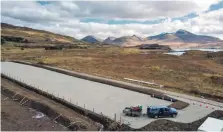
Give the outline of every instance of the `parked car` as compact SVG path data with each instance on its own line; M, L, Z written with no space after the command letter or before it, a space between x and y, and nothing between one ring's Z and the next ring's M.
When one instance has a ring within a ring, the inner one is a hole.
M174 108L170 108L166 106L149 106L151 107L147 107L147 116L150 117L156 118L161 117L171 117L175 118L176 117L178 113L176 109Z
M128 116L140 116L142 113L142 106L137 106L135 107L125 107L125 109L123 111L124 114Z

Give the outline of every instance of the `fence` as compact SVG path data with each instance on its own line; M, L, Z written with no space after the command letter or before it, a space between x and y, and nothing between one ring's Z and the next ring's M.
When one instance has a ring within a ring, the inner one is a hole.
M120 127L123 123L123 121L120 115L120 120L116 120L116 113L114 113L114 117L113 119L109 117L108 117L101 112L97 111L98 110L94 108L90 109L87 108L86 104L81 104L77 101L72 100L71 98L67 98L63 96L58 93L54 93L47 90L45 90L34 84L30 84L24 80L23 80L20 78L12 75L8 73L4 73L2 70L1 77L7 79L25 88L35 92L46 97L51 99L59 103L64 105L69 108L70 108L79 113L83 115L88 117L94 121L101 123L104 126L102 127L108 128L110 124L115 122L117 125L117 122Z

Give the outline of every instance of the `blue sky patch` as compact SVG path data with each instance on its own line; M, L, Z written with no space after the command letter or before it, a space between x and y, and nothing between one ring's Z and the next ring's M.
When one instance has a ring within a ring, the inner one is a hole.
M42 5L46 5L50 3L49 1L38 1L36 2Z
M206 12L208 12L216 10L223 8L223 1L220 1L219 3L211 5L209 8L210 9Z

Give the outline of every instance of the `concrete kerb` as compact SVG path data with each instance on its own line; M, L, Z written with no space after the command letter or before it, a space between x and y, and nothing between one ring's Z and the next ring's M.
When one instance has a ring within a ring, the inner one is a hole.
M61 70L53 68L38 64L34 64L25 62L17 61L11 61L11 62L23 64L32 66L45 69L56 72L71 76L88 80L105 84L111 85L117 87L126 89L137 92L150 95L155 98L162 99L167 101L174 102L178 101L178 100L165 95L164 94L154 90L150 90L135 86L131 86L110 80L98 78L90 76L88 76L76 73L73 73ZM149 92L152 91L154 92Z
M24 83L7 76L3 74L1 74L2 78L4 78L9 80L25 88L35 92L48 98L54 100L54 101L59 103L85 116L88 117L94 121L97 122L101 123L106 129L108 128L110 124L114 123L116 121L114 121L108 117L104 115L102 115L102 113L99 114L89 110L83 108L74 104L70 103L70 102L63 99L57 97L46 92L29 85L28 85ZM11 96L13 97L18 94L16 94L16 93ZM21 104L28 102L26 101ZM22 100L21 98L20 102Z

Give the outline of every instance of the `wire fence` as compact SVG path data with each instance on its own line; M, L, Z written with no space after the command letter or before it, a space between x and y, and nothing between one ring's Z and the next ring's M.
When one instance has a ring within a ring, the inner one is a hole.
M111 119L111 120L116 122L121 125L122 124L124 123L124 119L122 115L122 113L114 113L114 116L112 117L108 117L100 111L98 111L98 110L94 108L90 108L85 104L82 103L82 104L76 100L72 100L72 98L71 97L67 97L59 94L59 93L55 91L51 91L47 89L45 89L35 84L32 84L24 79L20 78L22 77L15 76L11 74L1 71L1 75L2 74L14 80L18 81L34 88L39 90L41 92L45 92L50 95L52 95L52 99L55 98L63 99L63 100L68 102L81 108L85 110L86 114L89 111L93 113L95 113L99 115L103 118L104 117ZM23 100L20 101L23 102Z

